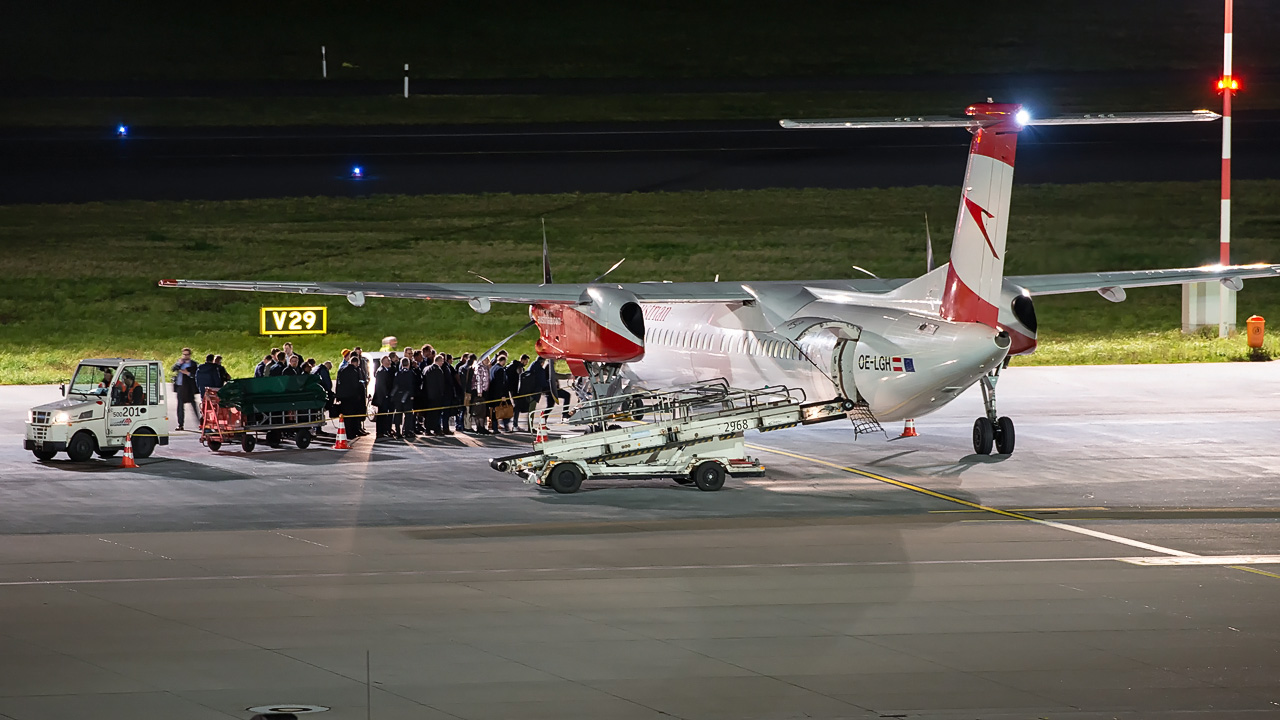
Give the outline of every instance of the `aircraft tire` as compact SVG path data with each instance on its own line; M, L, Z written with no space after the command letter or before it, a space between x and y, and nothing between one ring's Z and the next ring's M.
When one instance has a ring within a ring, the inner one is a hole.
M82 430L74 435L68 443L66 450L68 455L73 462L84 462L89 460L95 449L96 444L92 433Z
M1013 422L1009 417L1002 416L996 421L995 428L995 443L998 454L1009 455L1014 451L1016 435Z
M984 455L989 455L992 451L994 439L994 426L990 419L986 417L979 417L975 422L973 428L973 446L975 454Z
M718 491L723 487L726 475L724 468L718 463L714 461L704 461L695 467L691 474L693 481L700 490L709 492Z
M571 494L578 491L584 478L584 474L577 464L570 462L563 462L556 465L551 471L548 477L548 483L555 492L562 494Z

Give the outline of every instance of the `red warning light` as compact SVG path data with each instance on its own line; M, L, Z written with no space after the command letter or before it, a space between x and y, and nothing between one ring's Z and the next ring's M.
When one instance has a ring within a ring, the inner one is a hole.
M1221 91L1226 90L1237 91L1239 88L1239 83L1237 79L1231 76L1227 76L1220 79L1217 83L1217 89Z

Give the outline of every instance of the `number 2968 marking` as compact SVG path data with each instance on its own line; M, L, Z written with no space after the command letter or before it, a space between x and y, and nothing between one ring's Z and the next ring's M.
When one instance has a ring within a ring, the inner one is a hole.
M724 432L728 433L731 432L735 432L746 431L749 427L749 420L736 420L734 421L729 421L724 423Z

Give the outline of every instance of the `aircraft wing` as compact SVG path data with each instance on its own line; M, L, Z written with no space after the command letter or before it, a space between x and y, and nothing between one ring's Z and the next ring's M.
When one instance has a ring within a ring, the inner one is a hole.
M632 292L641 302L742 302L756 300L754 296L737 283L728 282L660 283L558 283L545 285L509 283L404 283L324 282L231 281L187 280L160 280L159 286L198 289L345 296L356 305L366 297L471 301L481 299L497 302L528 304L542 303L577 304L589 287L616 287Z
M1111 288L1129 288L1170 285L1217 280L1231 280L1242 281L1249 278L1280 277L1280 264L1255 264L1235 266L1211 266L1195 268L1037 275L1007 276L1007 280L1025 289L1033 295L1045 295L1097 291L1102 291Z

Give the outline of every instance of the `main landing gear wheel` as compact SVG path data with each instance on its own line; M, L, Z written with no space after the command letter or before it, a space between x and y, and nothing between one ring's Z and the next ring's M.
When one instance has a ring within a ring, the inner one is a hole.
M996 422L994 428L994 439L997 451L1000 454L1007 455L1013 452L1015 445L1015 431L1013 421L1007 417L1000 417Z
M563 462L553 467L548 477L548 483L555 492L562 494L571 494L577 492L585 478L583 472L579 466L571 462Z
M1014 422L1008 417L998 416L996 405L996 387L1002 367L998 367L984 376L980 380L986 416L975 421L973 432L973 445L976 453L982 455L990 454L994 445L999 454L1006 455L1013 453L1015 442Z
M691 474L694 483L701 491L718 491L723 487L726 475L724 468L718 463L713 461L704 461L695 467Z
M986 455L990 454L993 446L994 436L994 425L990 419L986 417L979 417L975 422L973 428L973 446L975 454Z

